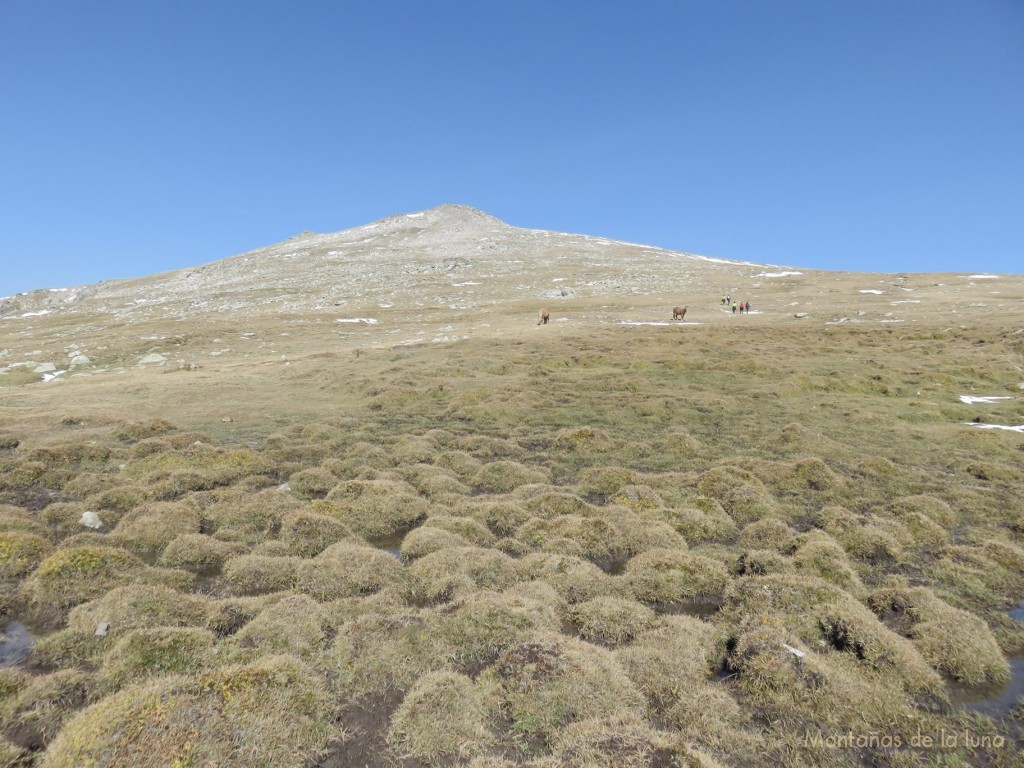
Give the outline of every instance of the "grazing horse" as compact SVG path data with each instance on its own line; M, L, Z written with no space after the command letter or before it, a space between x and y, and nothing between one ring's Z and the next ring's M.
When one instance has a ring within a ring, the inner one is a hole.
M549 310L546 308L541 308L539 311L539 318L538 325L547 324L549 320L550 316Z
M687 306L683 306L681 307L677 306L673 308L672 320L678 319L683 320L687 311Z

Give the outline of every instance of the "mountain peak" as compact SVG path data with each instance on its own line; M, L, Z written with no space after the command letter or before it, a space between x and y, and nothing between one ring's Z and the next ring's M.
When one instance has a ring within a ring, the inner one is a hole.
M379 220L374 224L386 224L392 226L408 226L418 228L428 228L449 230L483 226L492 227L509 227L506 223L493 216L473 207L460 204L445 203L422 211L392 215Z

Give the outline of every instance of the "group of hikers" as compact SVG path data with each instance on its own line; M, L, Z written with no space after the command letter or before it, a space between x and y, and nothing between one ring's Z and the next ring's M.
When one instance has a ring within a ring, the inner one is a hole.
M730 307L733 314L737 313L737 309L740 313L751 312L751 305L749 301L737 301L733 299L731 295L722 296L721 303L723 306Z

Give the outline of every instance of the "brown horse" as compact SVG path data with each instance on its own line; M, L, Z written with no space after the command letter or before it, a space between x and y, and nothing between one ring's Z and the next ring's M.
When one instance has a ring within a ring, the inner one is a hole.
M539 311L539 318L538 325L547 324L549 320L550 316L549 310L546 308L541 308Z
M677 306L673 308L672 320L678 319L683 320L687 311L687 306L683 306L681 307Z

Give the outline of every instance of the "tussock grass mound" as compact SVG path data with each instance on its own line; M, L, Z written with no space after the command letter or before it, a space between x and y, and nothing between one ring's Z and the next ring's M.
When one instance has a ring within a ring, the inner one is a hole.
M210 605L207 599L197 596L183 594L167 587L148 585L131 585L113 589L98 598L73 609L68 618L68 629L92 635L101 623L108 623L106 644L132 630L162 627L204 626Z
M640 601L669 603L690 600L722 599L730 580L726 567L716 560L682 550L662 549L651 549L632 558L627 565L625 579L632 594Z
M926 661L936 669L947 673L957 680L970 685L988 682L1003 683L1009 679L1009 666L988 626L977 616L947 604L926 587L881 587L868 597L869 604L876 614L897 631L908 637Z
M782 521L773 517L767 517L744 526L740 534L739 543L742 547L756 549L771 549L783 554L791 553L797 544L797 532Z
M194 672L204 666L215 641L215 635L207 630L189 627L160 627L151 629L132 630L104 655L101 676L102 683L109 688L119 689L130 683L167 674Z
M628 485L622 487L609 499L609 503L621 506L637 513L645 513L665 506L664 500L656 490L646 485Z
M645 708L643 697L619 666L611 652L583 642L562 636L540 634L528 642L517 644L503 653L494 666L502 686L502 704L510 717L512 731L540 738L549 743L553 742L559 731L570 724L595 718L625 716L642 716Z
M524 465L514 461L506 460L501 460L484 464L471 479L471 484L480 490L491 493L506 493L526 484L548 483L550 478L547 472L541 469Z
M577 495L548 487L548 489L532 495L524 500L523 506L530 512L530 516L545 519L565 515L574 515L586 517L597 514L597 508Z
M516 533L517 538L532 549L573 555L592 561L610 558L624 550L620 532L615 525L599 517L581 517L573 515L563 515L550 519L533 518L524 523Z
M105 546L81 546L56 551L41 562L36 572L23 584L27 595L35 605L58 608L69 607L103 595L113 588L142 578L146 568L145 564L136 556L124 550Z
M669 523L657 517L652 517L656 512L639 515L621 507L604 507L600 517L617 529L619 536L617 546L623 554L632 555L655 548L686 549L688 545L687 540Z
M464 675L446 671L436 671L422 676L408 692L392 718L387 740L403 754L425 761L429 765L452 759L464 759L485 748L494 739L486 724L494 704L492 695Z
M514 591L498 592L481 590L454 601L451 606L438 613L435 620L437 641L441 650L459 670L471 672L492 664L500 654L515 644L523 641L534 631L557 631L560 624L555 608L558 602L557 597L550 595L540 595Z
M506 439L481 434L461 435L453 447L459 450L464 451L485 462L497 459L519 459L526 456L526 451L514 441Z
M404 481L384 480L351 480L340 483L333 488L324 500L316 500L311 508L318 513L332 515L349 527L354 533L371 538L384 537L411 527L425 519L430 511L429 503L416 495L414 489Z
M835 650L849 654L871 669L898 683L912 694L942 695L944 682L929 666L913 644L893 632L882 624L871 611L858 603L850 600L827 607L819 613L818 621L825 640Z
M181 568L201 572L219 568L223 565L225 561L233 556L241 554L241 546L218 540L208 535L197 533L186 533L177 536L168 543L163 552L160 559L161 564L173 568Z
M0 531L21 532L45 537L49 536L47 527L32 513L15 506L0 503Z
M871 515L857 515L840 506L829 506L823 508L817 513L815 523L842 545L850 557L872 563L881 563L899 561L903 558L905 548L913 545L913 538L907 529L900 523Z
M249 660L253 657L284 653L304 657L320 647L327 635L326 614L320 605L307 595L287 595L263 608L255 617L230 638L227 645L241 660Z
M330 546L314 558L302 561L297 568L295 576L295 588L321 602L339 598L366 595L389 589L401 592L406 589L406 572L396 558L386 552L352 541L342 541Z
M602 500L613 496L627 486L637 485L638 476L635 472L623 467L608 466L590 468L581 473L576 485L577 490L585 497L595 497Z
M60 670L49 674L33 677L25 681L25 685L7 699L0 708L0 723L7 729L20 734L23 741L32 746L44 744L51 740L74 715L76 710L90 701L90 697L96 694L95 676L78 670Z
M458 534L434 527L429 522L411 531L403 539L400 550L402 556L408 560L414 560L435 552L454 547L466 547L471 546L469 541Z
M833 583L854 594L860 593L863 589L863 584L851 565L843 548L825 532L814 530L801 536L793 555L793 562L798 571L810 573Z
M472 501L459 506L458 511L464 515L472 517L483 524L498 537L506 537L513 536L520 526L533 516L529 510L523 505L513 501Z
M111 431L113 437L126 442L136 442L175 431L175 427L164 419L157 419L149 422L126 422L119 425Z
M712 683L695 682L680 689L665 713L665 719L688 743L705 746L716 753L728 753L734 760L754 762L763 742L761 736L746 730L747 720L739 703L723 688Z
M314 557L333 544L351 536L350 528L335 517L304 510L295 510L284 515L281 522L280 539L289 549L291 553L304 558Z
M699 493L714 499L720 503L726 513L738 524L742 525L775 514L777 507L776 501L760 479L750 472L735 466L723 466L713 468L702 474L698 486Z
M240 763L265 768L300 765L324 747L334 731L329 722L335 709L320 678L292 656L274 656L245 665L220 668L189 676L171 676L120 691L89 707L71 720L47 749L39 764L47 768L68 768L99 764L149 768L156 756L168 765L224 765Z
M785 425L777 431L773 443L776 450L791 454L804 454L809 453L818 454L835 448L835 442L818 432L799 423L792 422Z
M560 765L587 766L594 768L647 768L658 765L684 765L693 768L720 768L720 764L707 755L691 749L678 734L655 729L634 714L610 718L597 718L571 724L558 733L554 740L554 753Z
M663 617L649 628L639 634L631 645L617 649L615 655L625 672L653 707L663 708L710 676L718 658L715 646L716 632L711 625L693 617L679 615Z
M576 628L581 638L607 646L614 646L630 642L643 632L653 627L658 621L653 610L634 601L616 597L602 596L574 605L567 611L567 619Z
M291 495L275 488L253 493L230 492L219 497L202 511L204 519L210 526L212 535L219 540L247 544L255 544L264 541L271 532L281 525L282 518L290 512L302 509L302 503Z
M470 593L480 588L502 590L514 584L520 577L515 561L503 553L495 550L475 547L462 547L433 552L408 566L415 593L432 602L444 602L458 596Z
M114 643L131 631L161 627L203 627L208 621L209 602L203 598L184 594L164 586L135 584L128 586L115 588L102 596L74 608L69 614L66 629L41 637L32 649L31 656L34 665L43 667L69 668L84 662L95 665ZM97 635L97 630L105 624L105 634Z
M726 512L718 501L704 496L692 497L685 506L656 511L656 514L667 522L689 542L728 540L736 536L739 529L736 523Z
M894 514L900 519L916 513L921 515L944 528L952 527L956 521L956 514L948 503L937 497L921 494L922 495L906 496L898 499L892 503L891 508Z
M323 663L337 674L342 695L347 699L354 701L371 694L382 694L393 690L404 691L419 677L433 670L445 667L444 657L439 654L437 642L431 627L432 614L428 610L382 605L374 605L364 612L359 612L340 625L334 641L324 654Z
M603 453L611 450L614 446L614 439L603 429L591 427L563 428L555 434L552 441L554 446L560 450L579 453Z
M426 524L434 528L443 530L458 535L474 546L488 547L494 544L496 537L483 523L471 517L446 515L433 515L428 518Z
M18 578L26 575L35 569L46 557L52 551L52 546L48 540L38 534L12 531L0 532L0 578L7 579Z
M470 487L461 481L457 474L451 470L427 464L418 464L410 467L406 466L400 467L401 475L404 480L409 483L421 494L435 501L446 496L462 496L470 493Z
M405 435L398 440L392 449L392 455L398 464L411 464L428 463L437 456L440 450L439 444L429 437L414 435Z
M314 467L295 472L289 476L288 483L291 491L300 498L305 499L322 498L333 488L337 485L338 479L333 473L324 468Z
M290 556L273 556L254 554L247 554L231 558L226 561L222 574L225 581L237 595L256 595L290 589L295 586L297 570L303 562L301 558Z
M483 462L465 451L447 450L436 455L432 460L435 466L453 471L462 482L469 482L483 466Z
M199 510L191 504L179 502L149 504L127 513L120 521L114 530L114 535L118 544L134 551L145 552L156 552L161 550L175 538L183 534L198 534L201 529L201 518Z
M140 506L147 500L147 493L139 487L134 485L122 485L106 489L88 496L84 503L88 508L96 510L109 510L121 513L127 512Z
M519 571L524 578L542 581L552 587L559 596L568 603L576 603L604 595L613 595L621 591L619 582L608 576L595 564L574 556L549 553L535 553L525 557L518 563Z

